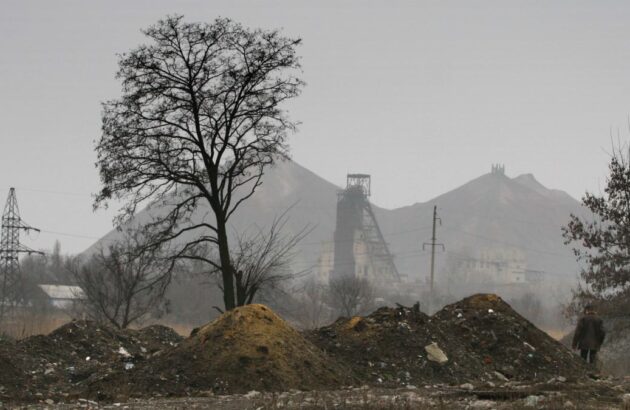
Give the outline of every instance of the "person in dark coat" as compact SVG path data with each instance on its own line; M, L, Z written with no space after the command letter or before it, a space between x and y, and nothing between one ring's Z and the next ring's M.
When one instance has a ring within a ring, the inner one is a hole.
M605 333L602 320L596 313L592 305L587 305L584 310L584 314L579 320L574 335L572 343L573 349L579 349L582 358L588 363L594 363L597 352L600 348L605 338Z

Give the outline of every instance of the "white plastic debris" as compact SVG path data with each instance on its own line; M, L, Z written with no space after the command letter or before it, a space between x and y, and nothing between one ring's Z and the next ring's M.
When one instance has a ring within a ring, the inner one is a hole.
M118 350L117 353L123 356L124 357L131 357L131 355L125 348L121 346Z
M90 355L89 357L88 355L85 359L85 361L90 361L91 359Z
M442 364L447 362L448 358L444 352L440 349L436 342L434 342L424 347L427 354L427 358L432 361Z
M524 401L524 405L527 407L538 407L540 401L544 398L541 396L531 395L526 397Z
M524 346L528 348L532 351L536 351L536 348L529 344L530 343L524 342L523 341Z
M505 375L498 371L494 371L494 375L500 380L505 381L509 381L509 380Z
M460 388L466 390L471 391L475 388L474 387L471 383L465 383L459 386Z
M462 313L458 313L457 316L457 318L462 318L463 317Z
M475 409L491 409L496 407L496 403L494 401L486 400L476 400L471 402L470 403L468 407L468 408Z
M488 313L492 314L493 312L494 314L494 310L492 309L488 309Z
M251 399L257 397L261 395L261 393L255 390L252 390L245 394L244 397Z
M134 368L134 364L129 362L128 362L124 364L124 369L126 370L130 370Z

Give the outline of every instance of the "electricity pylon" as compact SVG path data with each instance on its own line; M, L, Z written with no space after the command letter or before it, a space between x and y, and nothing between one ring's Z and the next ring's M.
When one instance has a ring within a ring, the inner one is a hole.
M22 278L20 273L19 258L19 253L34 254L44 254L41 252L35 251L21 244L19 236L20 231L34 231L39 232L39 229L31 227L22 221L19 212L17 200L15 193L15 188L10 188L9 193L2 217L1 224L2 229L0 243L0 323L2 323L7 313L16 306L24 302L24 291Z

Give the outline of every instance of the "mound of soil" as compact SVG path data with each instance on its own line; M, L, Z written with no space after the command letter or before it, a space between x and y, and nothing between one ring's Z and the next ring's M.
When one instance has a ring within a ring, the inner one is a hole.
M25 389L25 373L15 366L13 354L15 350L15 343L12 341L0 338L0 402L9 398L11 394L15 393L18 394Z
M491 294L477 294L445 307L433 316L443 331L455 336L451 338L447 348L459 348L468 352L469 358L511 379L520 380L547 380L551 378L561 376L574 379L585 375L586 367L581 359L564 346L521 316L499 297Z
M113 372L134 366L162 350L176 346L183 338L168 327L155 325L139 330L119 330L106 326L102 326L90 321L73 321L57 329L48 335L40 335L27 338L17 342L8 342L0 343L0 396L6 401L36 401L46 397L55 400L65 400L81 396L85 386Z
M347 369L333 361L267 307L256 304L237 308L224 314L214 321L199 329L196 333L176 347L139 365L134 370L113 374L90 387L90 397L117 399L151 394L156 395L181 396L210 391L221 394L242 393L254 390L272 391L328 389L348 384L354 381Z
M366 317L343 318L331 325L308 333L309 340L353 369L355 376L365 383L394 387L408 384L419 385L434 383L458 384L475 381L499 383L511 380L547 380L553 377L575 378L584 375L584 364L572 353L517 313L497 295L476 295L446 307L431 317L407 308L382 308ZM425 347L434 342L446 354L448 361L442 364L430 359Z
M309 339L340 361L346 363L363 383L388 387L398 387L406 385L422 385L435 382L462 383L470 379L469 374L473 372L482 377L485 370L482 365L471 363L463 349L445 349L453 335L444 332L441 327L436 325L434 320L423 313L404 308L391 308L383 307L366 317L341 318L331 325L308 333ZM425 347L435 342L447 355L449 360L445 365L428 359Z
M382 308L366 317L341 318L331 325L300 334L264 305L249 305L232 310L201 328L191 337L183 339L167 327L153 326L140 330L119 330L86 321L71 322L46 336L35 336L20 341L0 340L0 401L5 403L42 401L46 399L68 402L81 398L122 401L130 397L146 397L203 395L207 392L222 394L244 393L251 391L324 390L359 384L388 387L475 383L493 386L510 382L543 382L562 376L569 381L581 378L588 369L581 359L521 316L496 295L479 294L445 307L431 317L410 308ZM449 360L440 362L444 354Z

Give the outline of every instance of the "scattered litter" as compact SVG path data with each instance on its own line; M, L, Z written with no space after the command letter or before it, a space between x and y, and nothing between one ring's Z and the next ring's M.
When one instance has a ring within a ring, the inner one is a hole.
M529 407L538 407L540 402L543 398L543 396L529 395L531 396L527 396L524 400L524 406Z
M475 400L469 404L469 408L474 409L491 409L496 407L496 403L494 401L486 400Z
M251 399L257 397L261 395L261 393L255 390L252 390L245 394L244 397Z
M57 403L75 397L110 402L126 394L132 384L134 397L173 396L193 396L210 392L214 395L274 391L331 389L340 386L358 386L367 384L381 388L411 389L422 385L439 392L445 385L475 392L477 400L472 403L479 408L496 406L502 389L517 391L520 402L535 394L523 387L553 379L555 384L581 378L587 368L580 358L512 310L510 306L494 295L476 295L445 307L431 317L409 307L381 308L366 317L341 318L329 326L302 333L295 330L266 307L255 305L234 309L210 324L201 327L196 335L184 340L167 327L155 326L140 330L119 330L86 321L71 322L46 336L36 336L17 342L0 341L0 398L10 397L18 402L53 400ZM615 391L615 400L624 400L619 396L629 390ZM391 394L392 401L401 395ZM597 383L608 383L606 378Z
M125 348L121 346L118 350L117 353L124 357L131 357L131 355Z
M524 342L523 341L524 346L525 346L532 351L536 351L536 348L529 344L530 343Z

